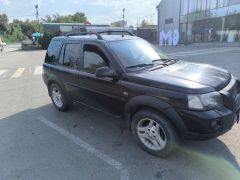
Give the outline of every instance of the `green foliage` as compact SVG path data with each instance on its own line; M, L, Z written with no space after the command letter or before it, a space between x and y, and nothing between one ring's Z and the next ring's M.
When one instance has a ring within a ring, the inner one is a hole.
M0 14L0 33L3 34L7 33L9 31L9 27L8 22L9 20L6 14Z
M80 12L76 12L75 14L71 15L62 16L58 14L54 14L53 16L48 15L44 18L46 22L59 23L83 23L87 21L87 18L84 13Z
M21 41L28 38L31 38L32 33L37 32L43 33L43 27L36 22L37 21L33 21L27 20L23 21L15 19L10 23L8 18L6 14L0 14L0 35L5 42L14 42ZM63 16L56 14L52 16L48 15L44 17L46 22L61 23L83 23L87 22L87 18L84 13L80 12L77 12L76 14ZM44 32L44 36L40 39L41 43L44 48L47 48L48 45L53 36L49 34L45 33Z
M54 36L46 32L44 32L43 38L42 36L39 40L40 45L41 44L43 49L47 49L49 45L51 40Z
M26 37L31 38L31 34L35 32L42 32L43 30L41 26L35 21L26 20L24 21L19 20L15 19L10 23L6 14L0 14L0 34L4 41L9 42L15 42L20 41L24 39L26 39Z

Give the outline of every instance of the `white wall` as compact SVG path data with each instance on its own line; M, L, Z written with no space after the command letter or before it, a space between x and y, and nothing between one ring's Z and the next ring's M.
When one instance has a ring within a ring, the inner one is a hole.
M163 44L168 43L166 44L170 45L176 44L176 41L179 35L175 34L178 32L179 28L179 24L180 8L180 0L162 0L159 5L158 12L158 19L159 33L159 40L160 46L163 42ZM173 19L173 23L169 24L165 24L165 20L167 19L171 19L172 18ZM161 41L164 39L164 42Z

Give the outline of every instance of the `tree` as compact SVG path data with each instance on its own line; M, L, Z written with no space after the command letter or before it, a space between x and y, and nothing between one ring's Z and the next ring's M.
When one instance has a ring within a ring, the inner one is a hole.
M15 19L10 23L8 18L6 14L0 14L0 34L4 40L8 41L6 42L20 41L26 38L26 37L31 38L32 33L37 32L42 32L43 34L43 27L40 25L34 20L27 20L23 21ZM75 14L71 15L62 16L58 14L53 15L53 16L48 15L43 19L47 22L66 23L83 23L87 22L87 18L85 14L81 12L76 12ZM52 38L47 36L49 35L46 35L46 40L47 38L51 39Z
M52 17L50 15L46 15L44 19L43 17L44 21L48 22L52 22Z
M80 12L75 13L73 16L72 14L72 18L73 22L85 23L87 20L87 18L84 13Z
M9 20L6 14L0 14L0 33L5 33L9 31L9 27L8 22Z
M87 20L87 18L84 13L80 12L76 12L75 14L71 15L62 16L58 14L58 13L51 16L49 15L45 16L45 18L44 18L46 22L61 23L85 23Z
M147 20L143 19L141 25L141 27L145 27L149 26L149 24Z

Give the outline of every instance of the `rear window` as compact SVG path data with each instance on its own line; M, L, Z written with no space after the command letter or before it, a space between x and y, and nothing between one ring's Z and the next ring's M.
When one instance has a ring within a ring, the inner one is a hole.
M58 61L60 51L61 47L61 42L56 40L55 40L51 41L51 42L48 48L45 60L45 62L52 63L57 63Z

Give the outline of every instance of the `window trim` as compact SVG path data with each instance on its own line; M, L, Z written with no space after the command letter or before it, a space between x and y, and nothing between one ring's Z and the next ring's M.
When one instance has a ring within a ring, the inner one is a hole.
M65 53L65 47L66 49L65 43L62 43L61 48L59 55L58 62L57 64L62 65L63 65ZM61 63L60 60L60 59L62 51L63 51L63 58Z

